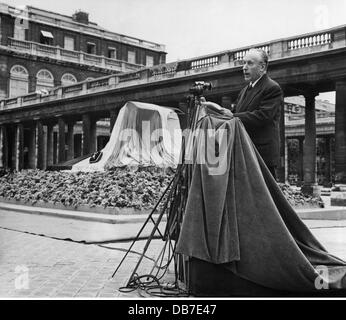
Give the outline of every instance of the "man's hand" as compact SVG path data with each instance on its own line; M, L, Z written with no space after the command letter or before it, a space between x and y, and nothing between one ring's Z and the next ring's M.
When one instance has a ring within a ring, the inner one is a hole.
M215 103L208 101L206 101L204 97L201 97L200 99L201 105L205 106L207 109L213 113L217 113L223 115L233 118L233 113L229 110L222 107Z

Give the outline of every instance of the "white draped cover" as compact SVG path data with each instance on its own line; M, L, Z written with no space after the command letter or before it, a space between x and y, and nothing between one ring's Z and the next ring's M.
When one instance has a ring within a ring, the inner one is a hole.
M179 161L182 137L179 120L176 112L169 108L147 103L129 101L120 110L109 141L102 151L103 155L99 162L91 164L88 158L72 166L72 171L102 171L116 167L128 166L133 167L139 166L176 167Z

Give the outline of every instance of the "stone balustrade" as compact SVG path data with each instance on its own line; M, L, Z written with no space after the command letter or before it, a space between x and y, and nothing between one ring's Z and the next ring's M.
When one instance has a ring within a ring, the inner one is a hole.
M8 47L3 48L8 48L35 55L45 57L49 57L58 60L72 62L94 66L102 68L111 69L121 72L124 72L138 70L144 66L142 65L134 64L124 61L115 59L107 58L103 56L94 55L85 53L80 51L74 51L54 46L45 45L34 42L9 38Z
M191 69L197 69L211 66L219 64L219 56L214 56L212 57L208 57L192 61L191 62Z
M323 33L307 36L301 37L294 39L288 41L288 50L294 50L309 47L318 46L331 43L331 33L329 32L325 32L327 33Z
M252 48L261 48L267 52L271 61L297 56L304 56L324 50L332 50L346 47L346 26L341 26L332 29L274 41L222 52L215 54L163 64L117 75L112 75L88 81L86 85L74 84L70 86L63 87L63 89L56 88L50 91L49 96L45 97L45 101L63 98L65 94L72 93L82 95L92 92L102 91L106 88L119 88L124 87L172 78L184 77L190 74L209 72L222 69L236 68L240 68L241 62L248 50ZM19 99L15 98L3 100L0 105L0 111L15 108L21 107L24 102L26 105L31 104L40 103L42 96L29 94ZM123 66L124 62L97 56L89 55L82 53L78 53L78 58L88 62L94 65L100 61L104 64L108 65L112 64L116 67ZM29 50L38 49L47 50L46 46L34 47L33 43L11 39L11 44L19 48ZM71 59L77 58L74 51L70 51L59 48L54 49L60 52L61 57L67 56Z
M240 60L244 60L243 59L248 52L249 52L250 48L247 48L242 50L236 51L235 51L233 55L233 59L236 61ZM264 45L260 46L255 46L253 47L257 49L261 49L264 50L270 57L270 45Z

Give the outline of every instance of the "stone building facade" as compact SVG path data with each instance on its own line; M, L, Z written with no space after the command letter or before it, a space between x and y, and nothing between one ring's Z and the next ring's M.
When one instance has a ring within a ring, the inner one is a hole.
M80 10L71 16L67 16L29 6L23 7L14 7L0 2L0 99L14 97L41 90L48 90L54 87L67 85L76 82L85 81L115 73L122 73L137 70L145 66L151 66L165 63L166 53L163 45L107 31L89 19L89 14Z

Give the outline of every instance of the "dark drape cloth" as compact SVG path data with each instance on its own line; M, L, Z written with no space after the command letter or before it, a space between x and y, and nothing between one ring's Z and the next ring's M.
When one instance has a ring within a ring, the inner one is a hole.
M322 284L331 289L346 287L346 262L328 253L301 220L285 198L256 149L239 119L235 118L227 120L207 115L200 123L200 129L194 147L194 153L207 152L215 152L215 145L218 145L220 161L227 161L227 170L219 172L203 161L194 161L192 172L192 179L181 230L177 245L176 252L212 263L221 265L240 277L260 285L273 289L291 291L312 291ZM209 129L222 130L227 133L227 143L215 142L211 134L201 134ZM221 149L221 145L226 146L226 151Z

